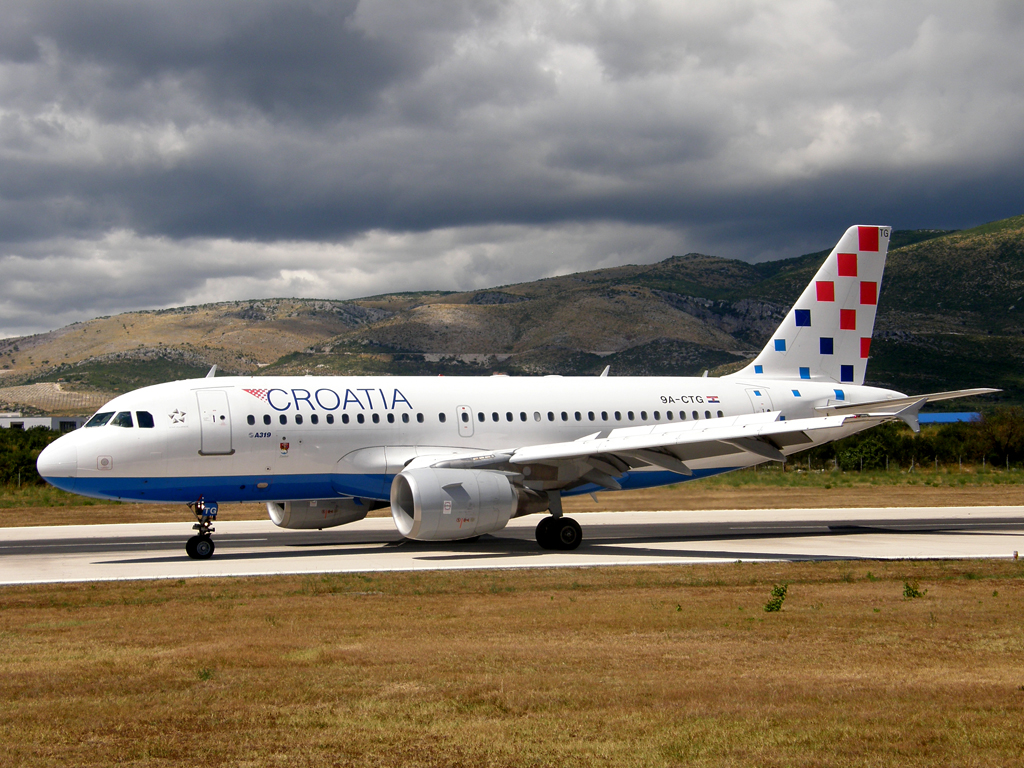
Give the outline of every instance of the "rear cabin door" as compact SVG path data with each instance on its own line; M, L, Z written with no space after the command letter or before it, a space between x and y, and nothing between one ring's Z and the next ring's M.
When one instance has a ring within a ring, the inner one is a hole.
M231 423L228 403L227 392L223 390L198 390L197 394L200 413L201 435L200 455L229 455L233 453Z
M754 413L768 412L774 409L767 390L758 388L760 389L746 389L747 393L752 405Z

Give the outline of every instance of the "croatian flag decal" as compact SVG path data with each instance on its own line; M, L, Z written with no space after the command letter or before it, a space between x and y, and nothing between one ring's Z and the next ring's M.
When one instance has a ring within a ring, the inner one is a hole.
M717 396L707 396L706 400L707 400L708 403L719 403L719 397Z
M267 402L268 389L243 389L244 392L248 393L253 396L262 401Z

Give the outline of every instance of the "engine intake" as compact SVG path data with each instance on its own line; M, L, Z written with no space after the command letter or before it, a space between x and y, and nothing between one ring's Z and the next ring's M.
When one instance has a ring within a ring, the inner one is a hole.
M292 501L282 503L268 502L267 507L270 518L277 526L290 529L320 529L334 527L364 519L370 509L369 501L355 498L339 498L337 499Z
M393 518L400 533L407 538L426 541L437 541L463 539L500 530L514 517L526 511L541 511L535 508L541 503L546 504L546 497L541 501L514 486L510 475L499 471L435 468L421 468L403 471L395 477L391 487L391 506Z

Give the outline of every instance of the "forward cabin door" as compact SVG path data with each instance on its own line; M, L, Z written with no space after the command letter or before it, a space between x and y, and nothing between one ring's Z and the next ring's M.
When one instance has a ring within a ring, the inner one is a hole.
M228 402L227 392L223 390L198 390L197 395L200 413L201 435L200 455L229 455L233 453L231 423Z
M752 405L754 413L767 412L773 410L772 402L766 389L755 389L751 388L746 390Z

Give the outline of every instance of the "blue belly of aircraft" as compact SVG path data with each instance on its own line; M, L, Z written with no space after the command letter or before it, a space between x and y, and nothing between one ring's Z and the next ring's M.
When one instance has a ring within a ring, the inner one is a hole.
M201 497L208 502L224 503L281 501L305 499L324 499L345 496L388 500L394 475L384 474L299 474L268 477L259 475L164 478L160 477L142 478L95 477L89 478L46 478L49 483L64 490L87 496L112 500L163 503L190 503ZM623 490L647 488L679 483L728 472L735 468L694 470L692 477L667 471L629 472L618 480ZM591 483L563 493L568 496L607 491L602 487Z

